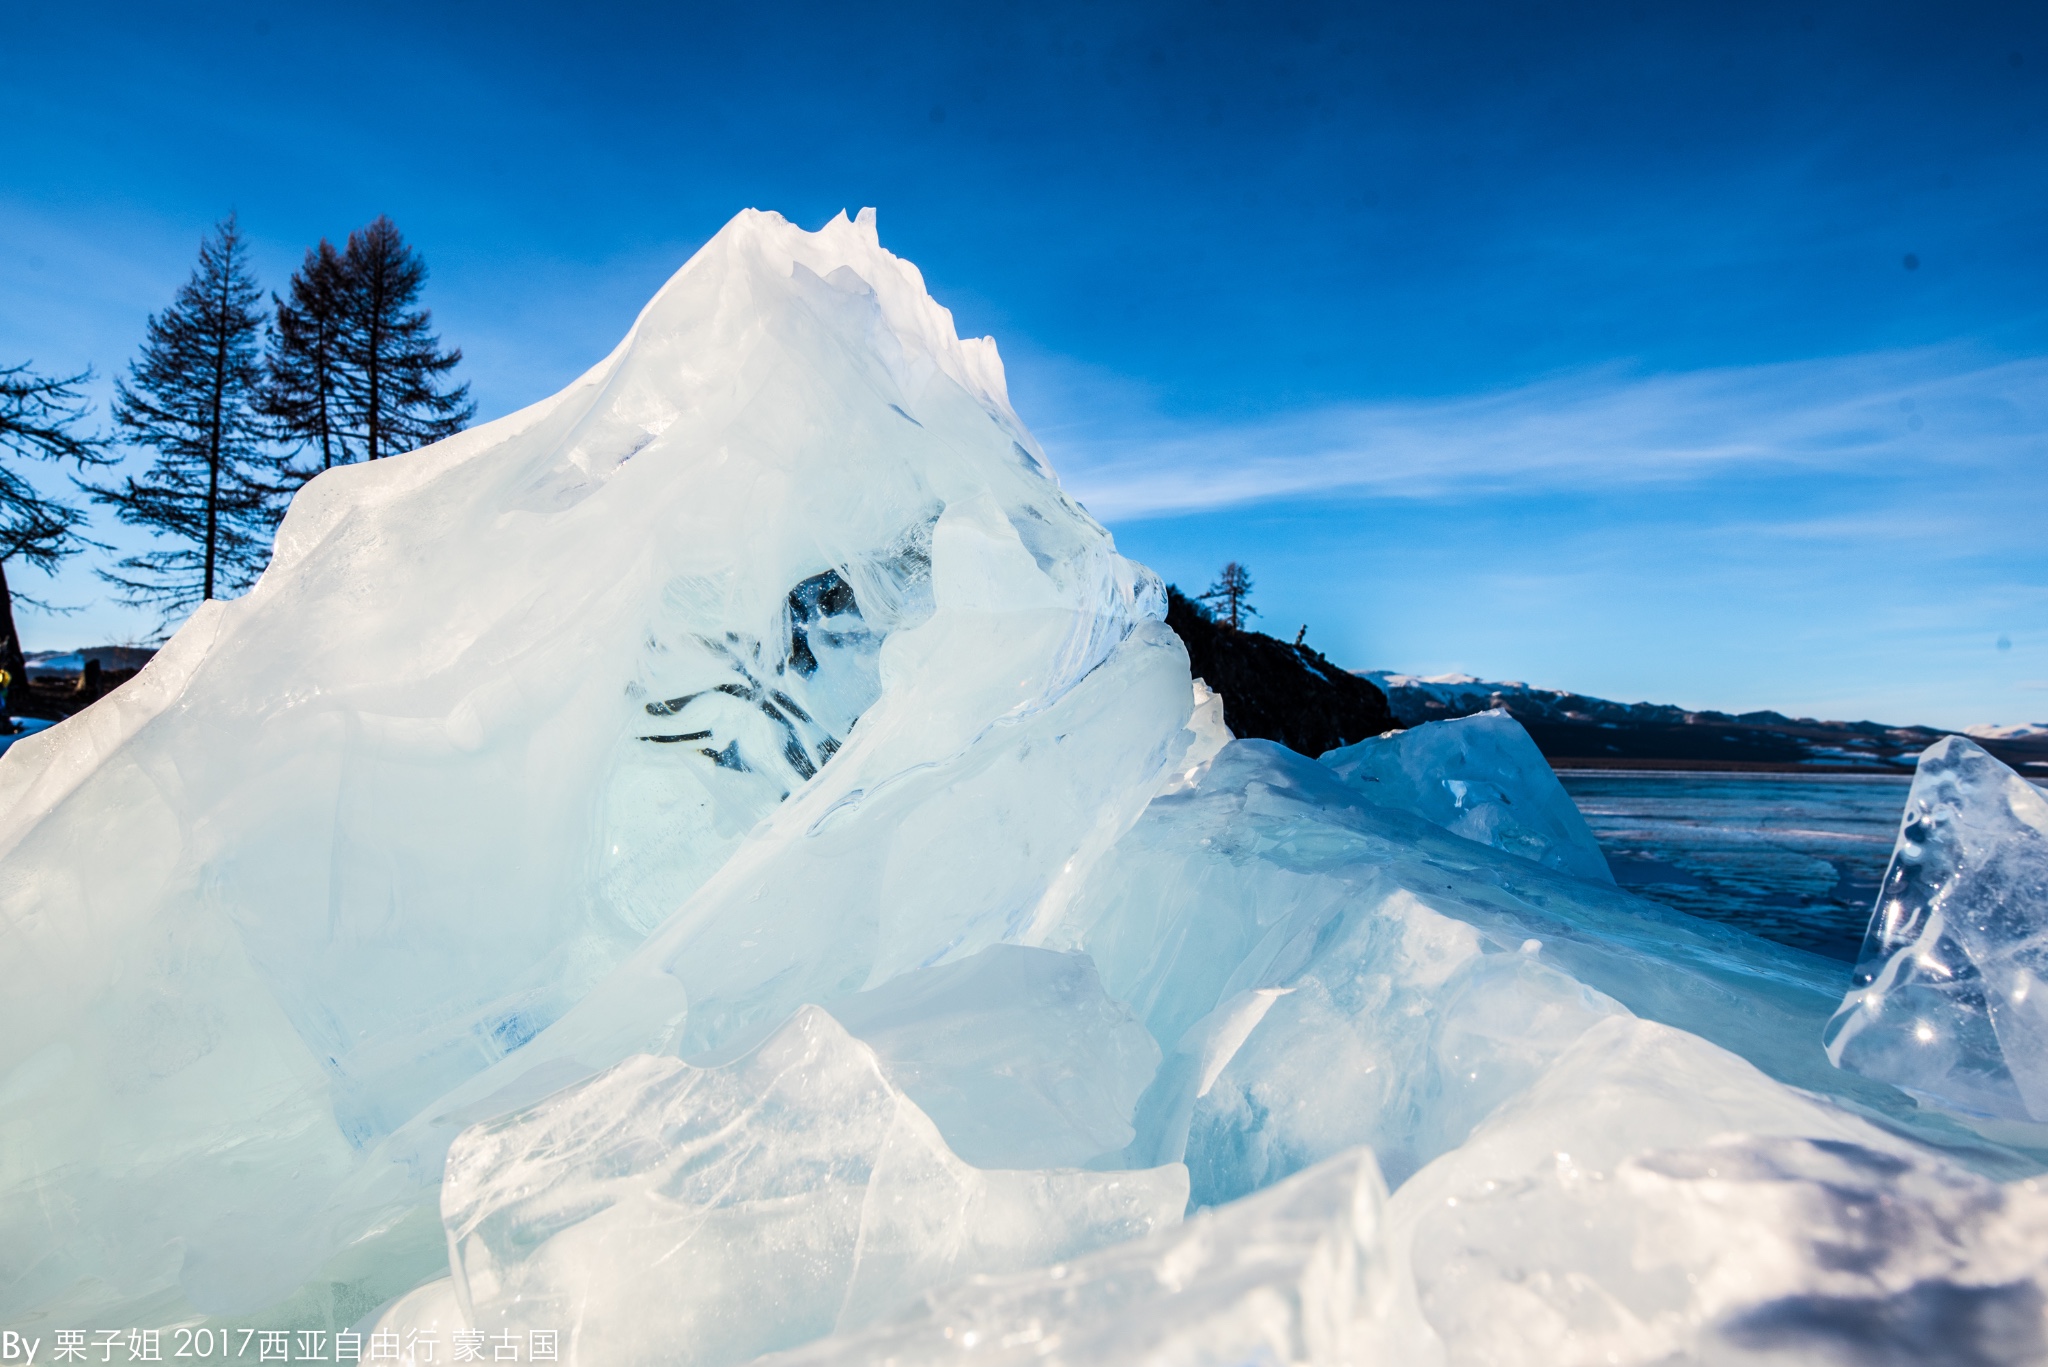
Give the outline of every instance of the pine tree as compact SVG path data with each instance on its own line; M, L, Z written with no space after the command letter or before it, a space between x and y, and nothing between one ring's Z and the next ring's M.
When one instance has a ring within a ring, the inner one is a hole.
M149 318L143 352L117 387L114 418L135 444L156 453L148 473L113 486L86 486L96 501L113 506L120 520L184 544L123 559L114 571L99 572L132 604L157 606L168 621L201 601L248 586L267 560L278 490L261 477L270 462L264 450L265 426L256 409L262 377L258 359L261 295L245 264L247 252L232 215L201 246L198 266L167 311Z
M336 337L340 364L339 389L344 425L365 459L374 460L440 440L462 429L474 414L466 383L444 392L438 386L461 359L460 349L441 352L428 310L415 307L427 274L425 265L387 216L380 216L368 226L350 234L342 260L343 298Z
M49 611L49 605L12 590L5 573L8 562L23 561L47 573L63 559L93 543L82 533L87 518L81 509L43 494L10 463L0 464L0 638L0 664L17 687L26 683L26 665L14 615L15 600ZM78 389L91 378L90 370L66 377L42 376L24 364L0 369L0 447L15 457L90 466L112 463L104 438L81 435L72 429L86 418L87 405Z
M1257 614L1257 610L1250 606L1249 598L1252 588L1252 580L1247 567L1233 560L1223 567L1219 580L1199 597L1202 602L1216 604L1215 612L1233 629L1241 629L1246 619Z
M259 409L276 424L277 436L293 447L283 468L288 477L306 478L316 471L292 469L288 458L317 451L320 471L354 459L341 421L339 328L349 288L344 261L326 239L309 251L300 269L291 279L288 299L273 298L275 314L268 336L264 384Z

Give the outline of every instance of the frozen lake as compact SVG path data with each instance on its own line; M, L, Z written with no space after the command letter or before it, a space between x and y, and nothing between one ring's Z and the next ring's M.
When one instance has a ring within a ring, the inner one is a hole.
M1589 822L1620 885L1634 893L1701 917L1735 924L1769 939L1853 962L1888 862L1910 784L1909 776L1563 771L1558 776Z

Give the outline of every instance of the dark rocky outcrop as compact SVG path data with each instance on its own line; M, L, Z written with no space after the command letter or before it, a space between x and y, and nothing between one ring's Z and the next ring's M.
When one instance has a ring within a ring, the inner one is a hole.
M1187 647L1192 673L1222 695L1227 725L1236 737L1270 739L1310 757L1378 734L1395 725L1385 695L1376 685L1335 665L1314 650L1214 621L1176 589L1169 588L1167 622Z

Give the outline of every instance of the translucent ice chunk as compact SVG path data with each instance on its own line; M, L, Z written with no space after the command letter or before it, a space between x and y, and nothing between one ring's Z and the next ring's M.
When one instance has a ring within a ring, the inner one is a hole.
M1144 1172L980 1171L955 1158L924 1114L883 1078L874 1054L817 1007L806 1007L754 1051L723 1067L705 1068L643 1054L525 1111L466 1131L451 1148L442 1200L458 1299L471 1325L490 1333L559 1332L566 1363L723 1365L873 1322L935 1285L972 1273L1012 1271L1064 1259L1175 1223L1186 1197L1185 1171L1175 1165Z
M936 1124L954 1154L982 1168L1039 1168L1078 1166L1126 1146L1132 1140L1131 1111L1158 1068L1160 1049L1127 1007L1106 997L1093 964L1086 956L1000 943L959 962L906 973L873 990L832 1002L830 1013L878 1055L885 1074Z
M1191 738L1186 753L1169 774L1160 791L1161 796L1185 792L1194 788L1224 745L1234 739L1226 724L1222 696L1208 687L1204 680L1197 678L1192 681L1193 712L1186 726Z
M1199 1213L1177 1229L1040 1270L1009 1276L985 1276L927 1295L914 1313L863 1334L836 1337L772 1360L776 1367L885 1363L900 1367L1006 1367L1051 1362L1067 1367L1232 1367L1236 1364L1293 1364L1299 1367L1346 1367L1371 1359L1368 1346L1390 1288L1380 1229L1385 1190L1368 1151L1354 1150L1229 1207Z
M1433 911L1406 892L1367 902L1326 930L1322 945L1192 1104L1186 1153L1193 1201L1208 1204L1232 1199L1356 1144L1371 1144L1381 1155L1388 1180L1398 1184L1425 1162L1457 1144L1498 1105L1519 1093L1590 1026L1619 1008L1530 953L1487 951L1470 927Z
M1894 852L1847 996L1825 1032L1828 1054L1834 1064L1963 1110L2002 1118L2048 1122L2048 798L1967 738L1949 736L1921 756Z
M1375 803L1410 811L1459 835L1532 860L1557 871L1611 884L1615 880L1583 817L1526 731L1506 712L1498 709L1455 720L1428 723L1326 753L1321 760Z

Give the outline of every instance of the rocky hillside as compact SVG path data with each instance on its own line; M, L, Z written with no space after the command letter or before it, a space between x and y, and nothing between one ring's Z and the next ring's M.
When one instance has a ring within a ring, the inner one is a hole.
M1236 737L1270 739L1311 757L1382 732L1396 725L1384 692L1370 681L1334 665L1319 653L1254 631L1236 629L1215 621L1176 589L1169 588L1168 623L1186 644L1193 673L1222 695L1227 725Z

